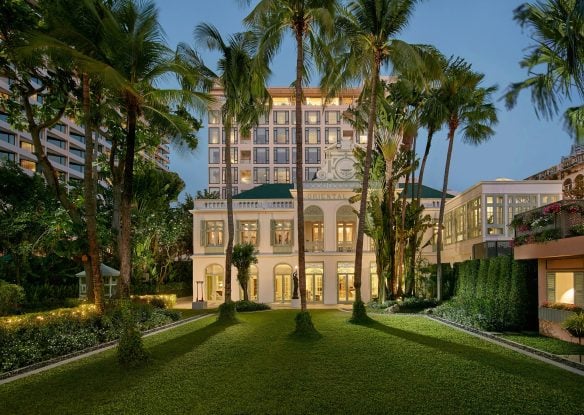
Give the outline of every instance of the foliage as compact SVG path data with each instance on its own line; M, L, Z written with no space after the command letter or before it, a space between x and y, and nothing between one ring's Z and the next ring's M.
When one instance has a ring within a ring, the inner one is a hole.
M120 334L120 337L117 348L117 353L118 361L122 366L131 368L139 366L148 360L148 355L144 348L142 340L142 335L134 318L134 314L128 308L124 307L122 309L122 322Z
M584 312L580 312L569 317L563 322L562 326L573 336L578 338L581 345L581 340L584 335Z
M24 301L25 297L25 293L23 288L15 284L11 284L4 281L0 279L0 316L12 314L18 311Z
M49 284L28 284L24 286L26 299L25 300L25 307L27 311L40 310L48 310L60 307L65 307L79 298L79 284L63 284L59 285Z
M260 311L267 310L271 309L269 305L262 303L258 303L251 301L241 300L235 302L235 307L237 312L245 312Z
M224 302L219 306L218 311L217 321L223 323L231 323L237 321L236 312L236 303L232 301L228 302Z
M237 278L240 285L244 293L244 300L249 300L248 286L250 266L258 262L257 255L257 251L255 245L250 243L241 243L235 245L233 249L232 263L238 271Z
M573 304L561 303L551 303L547 302L543 304L543 307L554 309L562 310L571 311L578 313L580 312L584 312L584 307L578 306Z
M431 298L409 297L400 300L396 300L386 301L381 304L375 302L371 302L366 306L374 312L395 313L418 313L438 306L439 304L436 300Z
M219 192L215 191L212 192L207 189L203 189L203 191L199 190L197 192L195 196L196 201L197 200L208 199L220 199L220 195Z
M130 297L135 302L154 305L154 307L172 309L175 305L177 300L177 296L173 294L158 294L154 295L134 295Z

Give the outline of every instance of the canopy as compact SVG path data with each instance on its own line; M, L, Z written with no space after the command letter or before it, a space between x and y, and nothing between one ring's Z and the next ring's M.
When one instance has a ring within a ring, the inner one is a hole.
M120 275L120 271L110 267L102 263L101 265L100 263L100 268L102 276L109 276L107 277L114 276L118 276ZM86 275L85 271L83 271L76 274L77 277L85 277Z

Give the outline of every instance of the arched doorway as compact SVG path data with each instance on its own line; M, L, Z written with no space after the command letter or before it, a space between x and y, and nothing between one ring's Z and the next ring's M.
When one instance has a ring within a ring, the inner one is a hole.
M206 267L205 272L205 279L207 299L209 301L223 301L224 297L224 276L223 267L218 264L213 264Z
M287 302L291 301L292 293L292 267L287 264L278 264L274 269L274 287L275 291L274 296L274 302Z
M258 301L258 268L254 265L250 265L250 272L248 284L248 293L250 301ZM244 294L240 284L239 287L240 299L244 300Z
M356 231L357 218L351 206L346 205L339 208L336 213L337 229L337 252L354 252L354 247Z
M321 208L313 205L306 208L304 211L305 227L304 225L305 233L305 252L320 252L324 251L324 214Z

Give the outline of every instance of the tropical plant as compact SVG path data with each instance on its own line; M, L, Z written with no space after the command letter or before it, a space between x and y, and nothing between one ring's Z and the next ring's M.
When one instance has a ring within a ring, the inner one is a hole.
M258 263L257 255L257 251L254 245L250 243L241 243L235 245L233 251L232 263L236 268L238 272L237 278L244 294L244 301L249 301L248 283L250 276L250 265Z
M505 96L508 109L514 107L520 92L528 88L537 114L549 119L557 114L564 99L570 100L575 91L580 97L584 96L584 0L540 0L533 3L525 3L514 9L514 18L522 27L528 29L535 44L528 49L528 53L520 62L520 66L526 69L529 77L523 81L510 84ZM584 139L584 106L569 107L564 114L566 129L578 140Z
M578 338L580 345L584 334L584 313L581 312L569 317L564 321L563 326L571 335Z
M448 115L448 145L438 223L437 250L437 300L442 301L442 278L441 255L445 202L448 186L449 173L455 135L458 129L461 128L463 141L473 145L478 145L490 138L494 133L492 128L497 122L496 108L491 101L492 95L497 89L493 86L485 88L480 85L485 76L471 70L471 65L459 58L450 61L445 73L445 77L442 83L438 97L444 106Z
M319 40L318 32L331 32L334 13L337 2L333 0L260 0L245 20L259 35L260 56L267 56L270 60L280 47L284 34L290 31L294 38L296 49L296 77L294 82L295 98L296 182L297 226L298 236L298 275L299 281L302 318L297 318L297 331L302 324L309 333L313 328L307 311L306 298L306 286L303 181L303 159L302 118L303 84L309 77L309 66L305 54L314 57L323 50L324 46Z

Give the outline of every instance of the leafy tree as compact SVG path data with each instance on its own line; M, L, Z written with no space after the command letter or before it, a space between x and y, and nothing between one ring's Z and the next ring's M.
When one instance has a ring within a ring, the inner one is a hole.
M199 200L200 199L219 199L220 197L219 192L211 192L207 189L203 189L202 191L198 190L196 194L195 199Z
M237 279L243 291L245 301L249 301L248 283L250 276L250 266L257 263L257 251L254 245L250 243L242 243L234 245L232 262L238 271Z
M474 145L478 145L491 137L494 133L492 128L497 122L496 110L491 101L491 97L497 88L493 86L485 88L480 86L485 75L471 71L471 66L460 58L450 61L445 73L445 77L442 83L438 97L448 115L448 146L438 223L437 252L437 300L442 301L442 281L441 250L442 246L445 200L447 192L450 166L455 135L458 129L462 127L463 141Z

